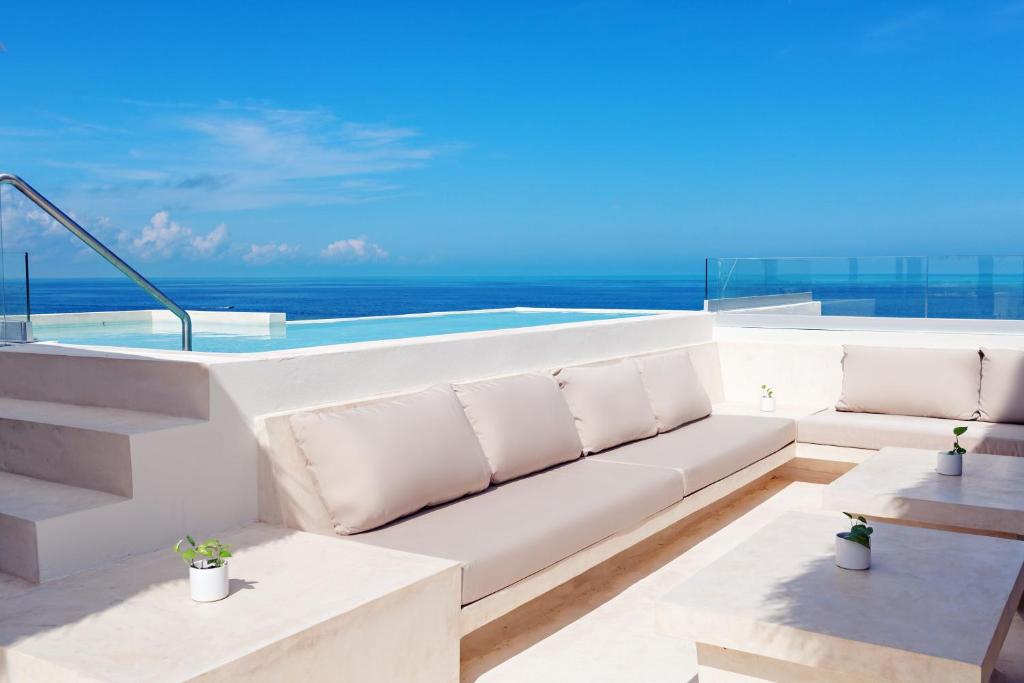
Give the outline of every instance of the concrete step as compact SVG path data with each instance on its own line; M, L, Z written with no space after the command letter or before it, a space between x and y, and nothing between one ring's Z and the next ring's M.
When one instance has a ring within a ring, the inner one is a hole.
M0 348L0 396L19 399L136 410L175 416L204 419L209 417L210 388L208 367L196 357L180 354L169 357L138 352L61 347L44 344L28 344Z
M103 551L103 545L108 542L103 533L104 520L118 507L130 504L130 499L104 492L47 481L0 471L0 571L36 583L72 573L77 567L78 558L83 554L92 555Z
M199 420L140 411L26 400L0 397L0 471L130 497L133 492L132 465L132 445L150 433L195 424Z

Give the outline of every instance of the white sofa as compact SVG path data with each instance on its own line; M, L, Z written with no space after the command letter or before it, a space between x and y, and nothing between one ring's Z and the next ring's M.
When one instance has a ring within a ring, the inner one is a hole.
M863 457L886 446L945 450L951 447L953 427L963 425L969 428L959 442L970 451L1011 456L1024 456L1024 352L1004 349L924 349L846 345L843 349L843 386L836 407L801 419L797 428L801 455L816 453L824 457L833 449L845 449L847 453Z
M458 385L435 387L411 394L267 416L261 419L260 517L263 521L308 531L342 536L346 542L364 543L459 561L463 568L463 633L474 629L781 466L793 457L797 423L789 418L715 414L684 349L645 356Z

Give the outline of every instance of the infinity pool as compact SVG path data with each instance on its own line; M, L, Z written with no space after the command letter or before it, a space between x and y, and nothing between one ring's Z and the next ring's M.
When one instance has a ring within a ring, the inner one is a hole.
M257 352L393 339L615 319L642 316L648 313L565 311L518 311L508 310L362 318L320 321L297 321L266 327L236 325L232 326L200 327L193 335L193 346L196 351L235 353ZM65 325L36 325L35 336L39 341L54 341L70 344L160 349L180 349L180 328L170 325L126 322Z

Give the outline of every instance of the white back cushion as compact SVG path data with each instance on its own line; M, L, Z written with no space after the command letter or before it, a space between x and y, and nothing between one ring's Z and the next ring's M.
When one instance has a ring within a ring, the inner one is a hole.
M843 361L843 390L835 409L842 411L890 414L970 420L977 418L981 376L981 361L978 349L942 349L881 347L845 345Z
M982 370L980 400L980 418L982 421L1024 424L1024 351L1017 350L982 348Z
M582 445L574 425L573 417L554 377L549 374L524 374L454 386L455 391L480 442L491 469L493 482L501 483L581 456Z
M712 410L711 402L696 372L689 354L685 351L680 350L637 358L637 362L660 432L671 430L681 425L708 416Z
M478 441L453 390L447 386L437 386L417 393L345 407L294 414L290 419L296 441L338 533L351 534L372 529L427 506L443 503L484 489L489 485L491 472Z
M631 358L612 363L589 366L575 366L559 370L556 376L574 417L576 427L583 445L584 454L594 453L628 442L652 436L657 433L657 424L636 363Z

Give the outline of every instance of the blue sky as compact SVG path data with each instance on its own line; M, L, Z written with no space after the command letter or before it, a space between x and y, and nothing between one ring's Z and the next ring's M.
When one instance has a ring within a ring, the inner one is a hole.
M708 255L1020 253L1024 197L1024 0L945 2L767 1L724 3L327 3L300 11L278 3L123 3L120 8L58 1L5 6L0 27L0 166L25 177L148 274L161 275L558 274L694 272ZM108 275L105 267L5 190L3 214L7 249L28 249L37 275Z

